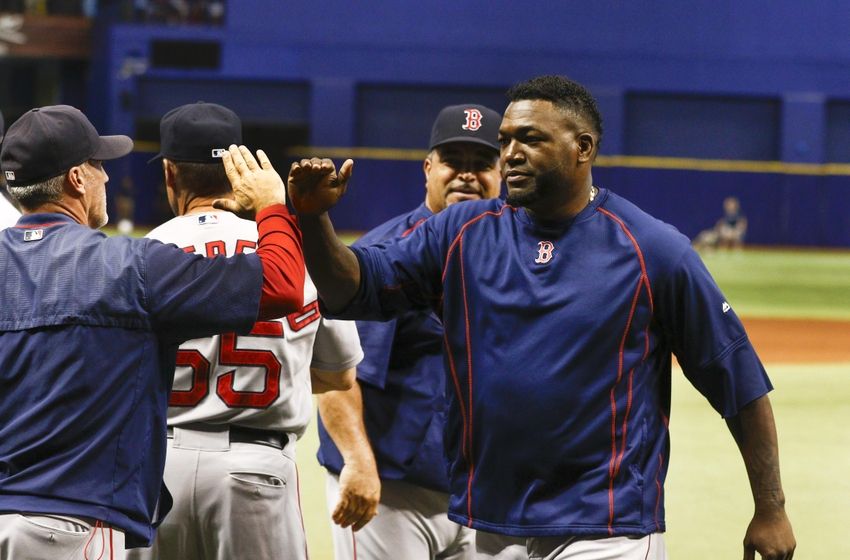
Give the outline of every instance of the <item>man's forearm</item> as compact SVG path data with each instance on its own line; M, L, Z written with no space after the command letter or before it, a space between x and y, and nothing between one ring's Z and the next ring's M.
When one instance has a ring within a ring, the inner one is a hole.
M784 508L785 498L781 483L780 475L776 429L771 404L766 394L743 408L738 415L727 420L729 428L738 445L747 470L755 505L756 513L769 513Z
M367 468L375 468L375 459L368 438L363 420L363 406L362 395L359 383L355 381L352 387L346 391L335 391L322 394L317 397L318 407L324 426L339 450L346 464L357 463Z
M337 238L331 221L326 213L317 216L305 215L299 216L299 222L303 235L303 247L307 268L327 309L333 312L343 309L355 296L360 285L360 268L359 261L351 250Z

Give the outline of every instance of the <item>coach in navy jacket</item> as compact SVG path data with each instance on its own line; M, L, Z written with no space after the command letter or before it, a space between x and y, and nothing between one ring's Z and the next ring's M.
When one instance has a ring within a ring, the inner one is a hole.
M668 464L671 356L674 352L688 379L725 419L742 452L755 499L755 512L744 539L745 557L790 559L796 544L784 507L773 415L767 393L773 388L739 320L684 236L610 191L593 185L591 171L603 129L594 98L579 84L558 76L545 76L514 86L499 132L501 171L507 186L507 200L476 201L450 206L398 242L350 249L335 239L326 211L343 194L353 165L349 159L338 173L330 160L302 160L290 170L289 190L303 230L308 269L328 310L343 318L386 319L412 308L436 310L445 328L445 368L451 393L446 439L450 457L450 519L500 536L505 546L522 546L533 558L665 559L663 486Z
M122 535L128 548L150 544L155 515L163 516L168 508L167 492L161 485L165 455L167 398L173 376L177 345L187 339L230 331L247 332L256 320L279 316L302 307L304 273L299 234L285 207L283 184L261 151L259 165L245 147L223 150L223 161L234 188L235 200L218 201L222 208L256 213L261 241L256 254L210 260L153 240L106 236L96 230L107 222L105 185L108 179L101 162L123 156L132 149L132 140L123 136L100 136L82 112L65 105L30 110L8 129L0 158L9 189L25 211L17 225L0 232L0 435L0 550L30 558L77 558L66 551L93 558L111 548L123 558ZM31 514L42 514L35 523L25 523Z

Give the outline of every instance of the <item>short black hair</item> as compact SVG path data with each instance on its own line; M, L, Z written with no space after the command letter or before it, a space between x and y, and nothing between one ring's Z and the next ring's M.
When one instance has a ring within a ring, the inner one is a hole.
M602 119L595 100L591 93L582 85L563 76L555 75L543 75L516 84L508 90L507 95L510 102L522 100L546 100L587 120L595 130L597 134L597 143L601 142L603 132Z
M232 191L231 186L223 165L220 161L215 163L178 162L170 161L176 169L175 184L178 188L189 191L200 196L222 195Z

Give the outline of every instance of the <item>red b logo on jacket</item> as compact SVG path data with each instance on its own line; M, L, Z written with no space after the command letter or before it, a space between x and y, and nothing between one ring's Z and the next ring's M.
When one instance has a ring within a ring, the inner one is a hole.
M553 243L549 241L539 241L538 244L538 255L534 262L539 264L543 264L548 263L551 259L553 255L554 247Z

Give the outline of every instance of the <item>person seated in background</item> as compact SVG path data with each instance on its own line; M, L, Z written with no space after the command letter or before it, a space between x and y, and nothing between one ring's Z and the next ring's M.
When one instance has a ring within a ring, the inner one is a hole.
M740 249L747 231L747 218L742 214L739 199L733 196L724 198L723 205L724 213L712 229L704 230L698 235L694 242L694 247L698 250L717 248Z

